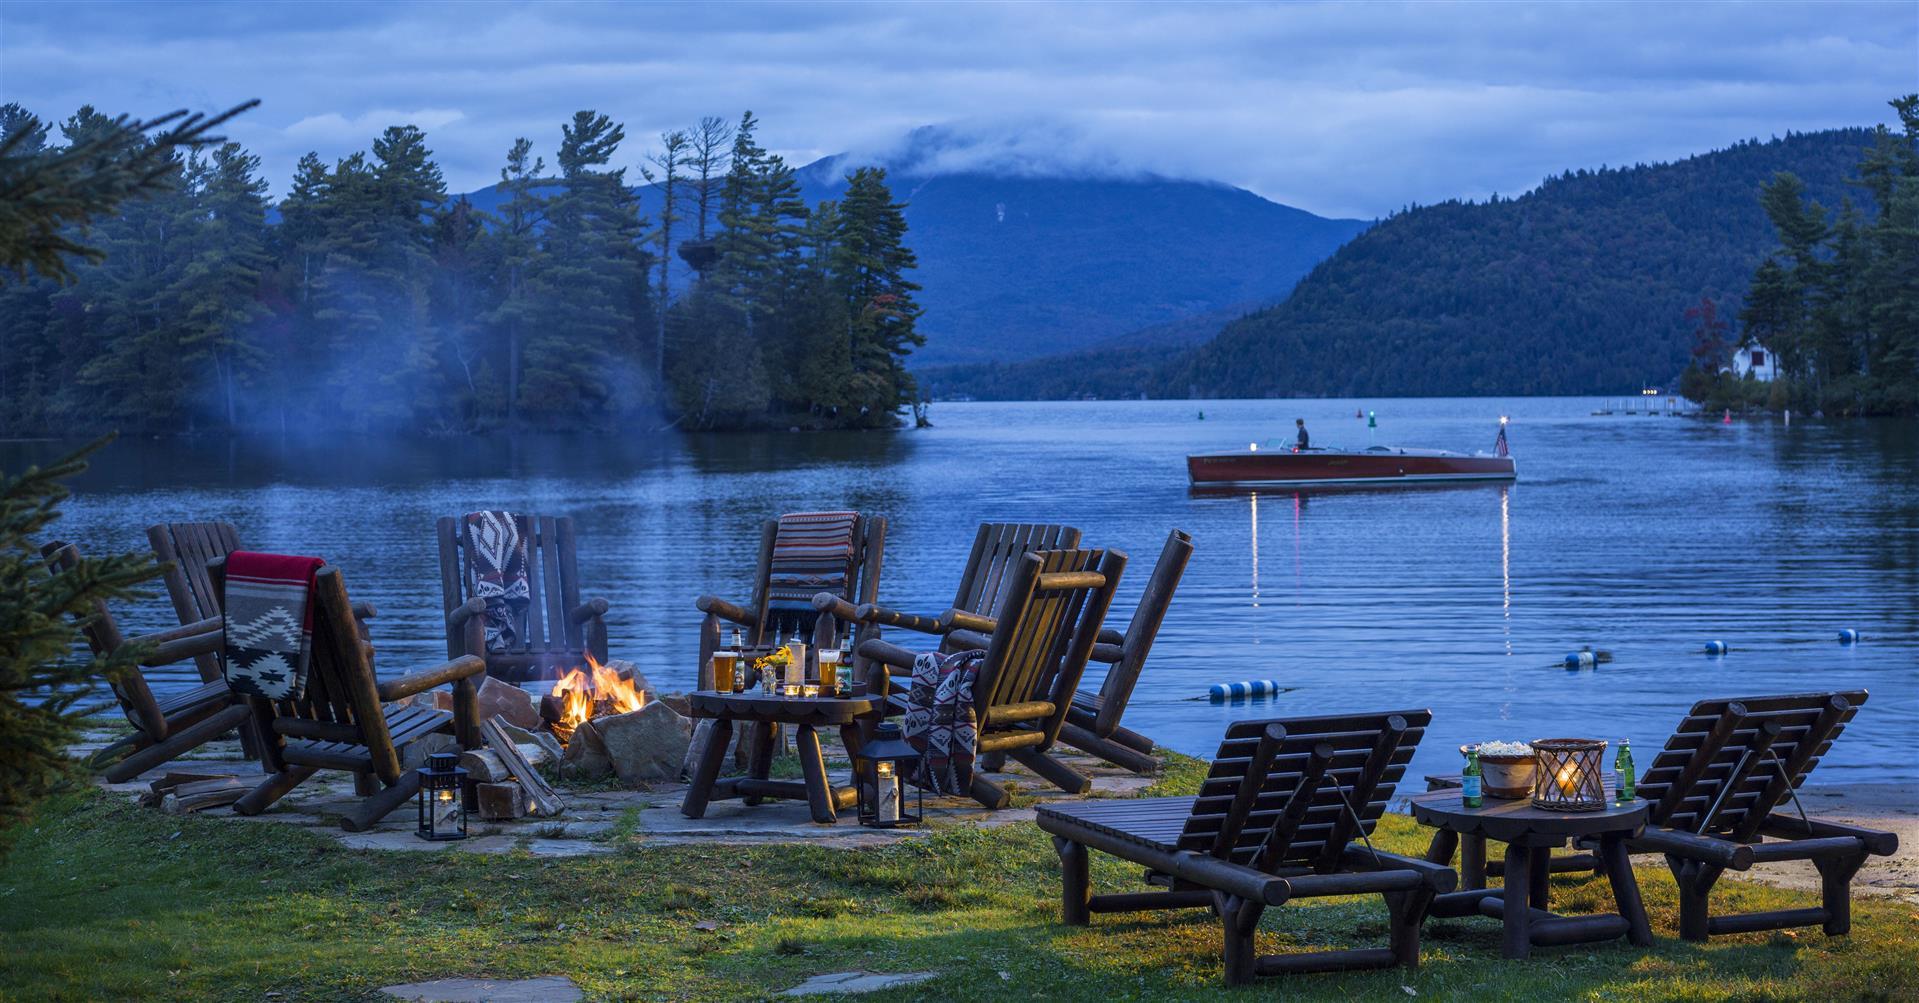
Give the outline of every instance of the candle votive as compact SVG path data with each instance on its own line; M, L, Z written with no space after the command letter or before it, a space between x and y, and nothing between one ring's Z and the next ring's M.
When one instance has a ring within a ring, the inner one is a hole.
M797 683L789 683L784 684L782 692L786 697L796 697L800 695L801 689L801 685Z
M1550 810L1575 812L1598 811L1607 807L1603 785L1603 754L1607 744L1604 740L1559 738L1534 740L1531 744L1535 757L1532 802L1535 807Z
M820 694L820 687L816 684L805 684L800 687L800 696L807 698L817 698Z

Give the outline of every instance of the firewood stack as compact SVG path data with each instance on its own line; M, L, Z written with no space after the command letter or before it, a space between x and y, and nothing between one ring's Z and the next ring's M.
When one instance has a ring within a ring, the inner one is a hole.
M531 815L549 817L559 815L565 808L556 793L534 769L496 719L482 725L485 747L464 752L460 764L467 771L465 797L469 808L484 821L511 821Z

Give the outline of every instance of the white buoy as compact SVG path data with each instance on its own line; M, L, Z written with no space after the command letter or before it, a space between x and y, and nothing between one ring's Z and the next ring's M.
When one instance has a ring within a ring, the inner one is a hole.
M1719 640L1711 640L1704 643L1704 650L1707 655L1718 656L1727 654L1730 650L1729 646L1726 642Z
M1845 645L1850 645L1863 640L1863 636L1860 631L1853 629L1840 629L1837 634L1837 639L1840 644Z

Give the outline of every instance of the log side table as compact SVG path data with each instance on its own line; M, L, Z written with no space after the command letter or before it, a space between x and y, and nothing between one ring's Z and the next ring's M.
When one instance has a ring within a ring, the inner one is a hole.
M1535 808L1529 799L1507 800L1485 798L1481 808L1465 808L1459 790L1436 790L1410 797L1412 813L1418 822L1461 837L1479 837L1505 843L1504 888L1462 890L1437 896L1428 915L1446 917L1480 914L1504 920L1503 958L1526 959L1532 947L1603 941L1625 936L1635 947L1653 944L1649 924L1625 844L1642 833L1648 807L1642 800L1623 805L1610 801L1604 809L1587 812L1562 812ZM1548 910L1550 852L1574 840L1597 841L1599 858L1610 882L1619 913L1568 917L1555 915Z
M767 797L807 800L814 822L831 825L837 821L837 811L855 803L854 788L835 788L828 778L816 729L837 726L849 755L857 760L860 743L859 720L877 712L878 702L870 697L791 697L748 692L696 691L688 696L692 717L713 719L713 726L682 804L682 813L691 818L701 818L710 800L740 798L752 806ZM774 725L791 724L804 778L801 782L769 780ZM734 722L744 722L754 729L748 775L722 778L718 774L731 745Z

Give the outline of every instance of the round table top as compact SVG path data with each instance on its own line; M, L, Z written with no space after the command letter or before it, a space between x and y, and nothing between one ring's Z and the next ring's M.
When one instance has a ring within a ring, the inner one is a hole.
M1465 807L1460 790L1448 789L1414 795L1409 799L1414 817L1420 823L1467 835L1479 835L1502 842L1562 841L1567 838L1614 832L1638 833L1645 825L1649 803L1636 799L1623 805L1617 802L1609 789L1607 805L1599 810L1578 812L1534 808L1530 798L1513 799L1483 798L1480 808Z
M874 712L879 702L873 697L789 696L752 691L739 693L703 690L688 694L689 704L695 716L746 719L786 723L831 724L847 724Z

